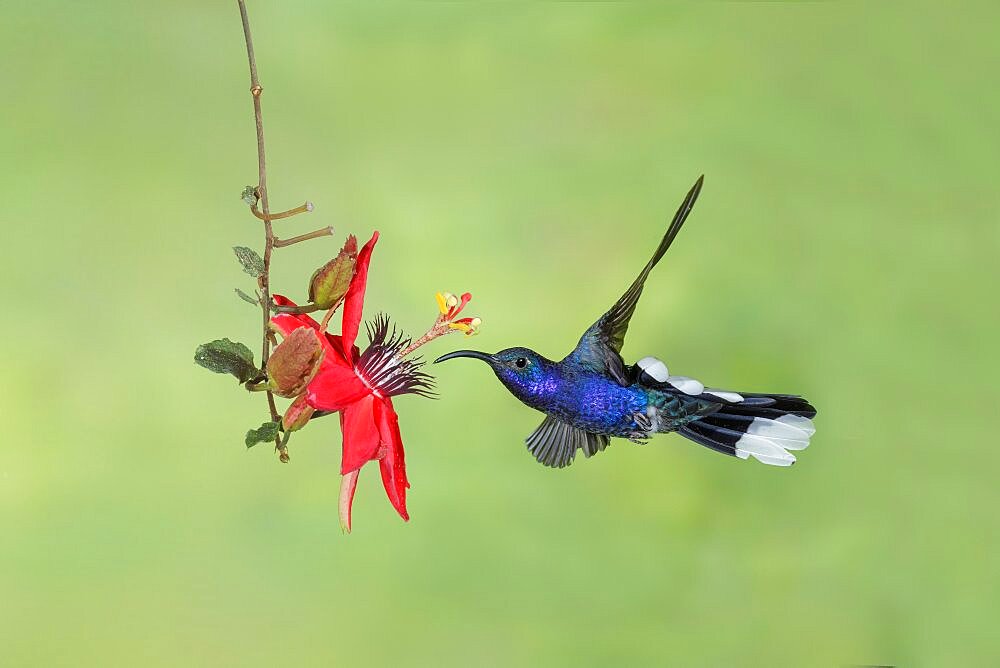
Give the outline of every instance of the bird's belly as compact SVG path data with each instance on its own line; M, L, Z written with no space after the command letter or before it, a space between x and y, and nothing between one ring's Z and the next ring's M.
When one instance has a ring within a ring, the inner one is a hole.
M570 384L548 412L562 421L590 432L621 436L628 436L634 433L637 428L634 417L637 413L644 414L649 400L644 390L635 386L623 387L612 381L602 378L584 378Z

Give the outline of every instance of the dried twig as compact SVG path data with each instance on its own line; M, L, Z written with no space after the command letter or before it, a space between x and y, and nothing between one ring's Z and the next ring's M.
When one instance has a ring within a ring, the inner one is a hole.
M258 181L256 192L259 201L265 233L265 242L263 258L264 269L258 280L262 295L261 300L263 325L262 344L262 366L265 366L270 356L271 342L269 335L269 326L271 301L269 275L271 256L275 240L272 229L267 192L264 134L261 103L262 87L259 80L248 16L244 0L238 0L247 50L251 82L250 91L253 101L255 119L258 161ZM267 390L266 395L272 420L279 421L279 416L272 392ZM287 448L280 436L274 440L282 462L288 460Z
M277 248L289 246L297 243L325 236L330 236L334 234L334 229L331 225L323 228L287 239L282 239L274 238L273 242L273 246Z

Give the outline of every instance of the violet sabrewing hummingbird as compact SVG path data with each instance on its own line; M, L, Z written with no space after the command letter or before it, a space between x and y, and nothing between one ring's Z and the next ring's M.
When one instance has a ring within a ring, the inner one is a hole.
M746 393L707 388L694 378L671 375L664 361L648 356L629 366L620 355L628 325L649 274L667 251L692 209L702 187L704 177L699 177L685 198L651 259L619 300L585 332L574 350L557 363L530 349L517 346L492 354L465 349L440 356L435 363L464 356L487 362L499 380L517 399L546 415L540 426L526 439L529 452L543 465L559 468L571 465L578 449L588 458L608 447L612 436L642 444L655 433L677 432L688 439L722 453L745 459L752 457L765 464L787 467L797 461L791 451L806 449L815 430L811 419L817 412L805 399L795 395Z

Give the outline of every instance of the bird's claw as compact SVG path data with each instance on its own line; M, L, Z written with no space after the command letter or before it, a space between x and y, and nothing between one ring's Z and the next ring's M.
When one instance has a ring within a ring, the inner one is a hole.
M652 420L644 413L634 413L633 419L638 429L627 436L628 440L634 443L641 445L647 444L650 436L650 432L652 428Z
M644 444L653 428L652 418L643 412L638 412L633 414L633 421L638 429L629 436L629 440L637 443Z

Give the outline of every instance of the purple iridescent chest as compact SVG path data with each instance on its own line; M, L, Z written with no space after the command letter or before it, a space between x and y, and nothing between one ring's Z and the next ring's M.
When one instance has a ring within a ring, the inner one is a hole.
M646 391L637 385L623 387L611 379L594 374L566 374L557 379L558 386L546 408L546 412L568 423L593 433L625 435L636 430L633 414L645 412L649 401Z

